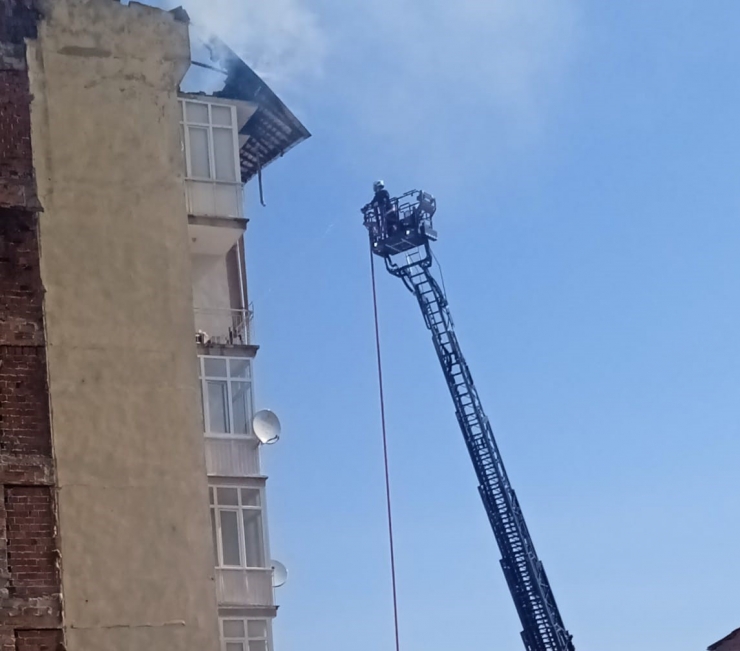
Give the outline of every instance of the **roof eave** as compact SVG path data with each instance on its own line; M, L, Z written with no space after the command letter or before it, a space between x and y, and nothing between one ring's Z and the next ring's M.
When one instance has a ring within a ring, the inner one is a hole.
M715 651L720 648L721 645L733 639L740 634L740 628L733 631L728 635L713 644L708 647L707 651Z
M243 182L247 182L275 160L281 157L291 149L311 136L310 132L259 76L221 40L211 35L208 45L212 56L228 74L223 89L213 94L213 97L234 100L241 100L253 103L259 108L241 129L240 134L247 136L247 140L240 150L241 174Z

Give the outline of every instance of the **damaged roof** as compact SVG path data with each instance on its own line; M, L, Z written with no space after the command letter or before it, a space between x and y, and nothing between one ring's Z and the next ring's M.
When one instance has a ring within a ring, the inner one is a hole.
M738 628L720 640L713 644L708 647L707 651L716 651L721 648L721 646L730 641L736 638L740 638L740 628Z
M212 97L250 102L257 107L256 111L241 129L239 135L248 136L240 151L241 180L245 183L259 173L261 169L310 136L310 132L305 127L256 73L222 41L211 35L207 44L211 57L225 72L226 80L222 90L213 93Z

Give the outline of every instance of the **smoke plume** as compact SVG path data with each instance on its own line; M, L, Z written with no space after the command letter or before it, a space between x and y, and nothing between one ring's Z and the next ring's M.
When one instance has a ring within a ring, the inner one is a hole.
M302 0L142 0L147 4L169 9L182 5L188 13L193 24L213 33L223 40L241 57L269 84L277 90L289 90L295 85L321 74L326 51L326 45L318 19Z

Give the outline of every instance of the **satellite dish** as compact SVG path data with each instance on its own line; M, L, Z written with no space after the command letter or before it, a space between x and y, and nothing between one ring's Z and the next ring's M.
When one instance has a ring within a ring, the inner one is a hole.
M277 588L283 586L286 582L288 577L288 573L286 568L283 564L278 561L272 560L271 562L273 571L272 580L273 588Z
M278 441L281 433L281 427L280 422L275 413L270 410L265 409L259 411L254 415L252 423L254 433L261 443L266 444L272 444Z

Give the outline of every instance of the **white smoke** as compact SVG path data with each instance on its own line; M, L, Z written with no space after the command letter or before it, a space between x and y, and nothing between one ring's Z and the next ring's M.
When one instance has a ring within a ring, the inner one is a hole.
M224 40L268 83L279 88L284 88L321 72L325 53L325 44L316 16L299 0L184 0L183 4L194 23L202 25Z
M188 13L193 24L211 32L223 40L254 69L256 73L277 90L288 90L321 74L326 54L326 43L317 17L302 0L142 0L147 3L167 9L182 5Z
M406 115L405 110L421 104L440 104L462 95L495 111L499 118L516 123L537 121L552 93L557 91L574 52L577 38L578 14L576 0L531 0L524 2L516 0L375 0L364 4L365 21L377 47L374 58L380 59L387 69L382 96L387 103L389 95L398 107L397 114Z
M569 101L568 83L573 64L578 61L581 33L579 0L393 0L338 4L331 0L340 16L333 18L332 49L343 54L328 61L334 77L335 98L365 136L362 152L354 143L350 158L360 170L366 165L385 170L380 176L404 175L425 179L424 183L447 193L487 180L501 161L525 154L544 140L562 107Z

